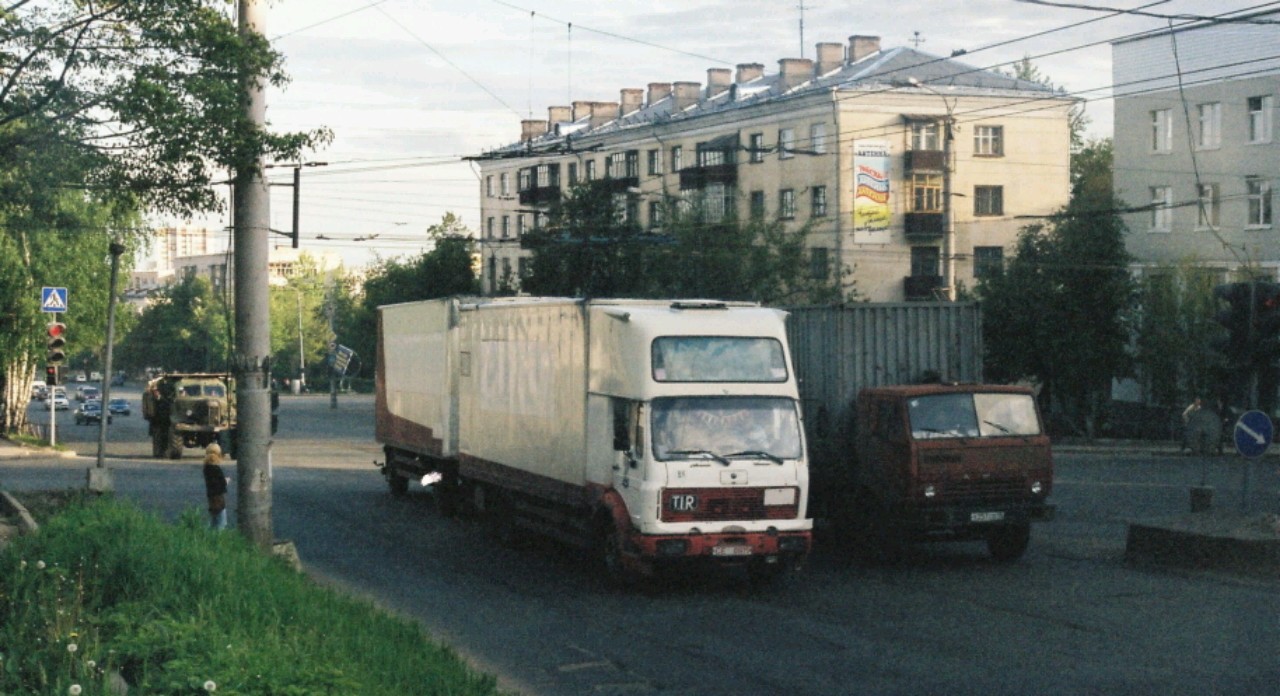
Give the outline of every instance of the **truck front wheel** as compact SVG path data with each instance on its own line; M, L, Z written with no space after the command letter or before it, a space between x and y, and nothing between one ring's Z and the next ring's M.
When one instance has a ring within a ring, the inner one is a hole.
M390 491L394 495L399 496L404 495L408 492L409 484L408 478L393 471L395 470L387 469L386 477Z
M181 433L175 430L171 429L168 434L167 450L166 454L169 459L180 459L182 455L184 443L183 437Z
M1030 523L1022 523L1001 526L991 531L987 538L988 551L993 559L1002 562L1008 562L1016 560L1022 556L1028 547L1030 536Z
M611 586L624 588L632 584L634 580L631 570L625 566L622 548L622 536L612 518L601 518L596 525L596 550L600 565L606 580Z

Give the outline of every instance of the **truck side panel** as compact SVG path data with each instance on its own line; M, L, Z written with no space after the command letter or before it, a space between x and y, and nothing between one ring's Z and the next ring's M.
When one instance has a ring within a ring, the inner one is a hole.
M451 457L457 454L456 422L454 396L456 385L449 347L452 338L449 327L456 300L440 300L385 306L379 309L379 352L376 371L375 434L379 443L412 452L439 457Z

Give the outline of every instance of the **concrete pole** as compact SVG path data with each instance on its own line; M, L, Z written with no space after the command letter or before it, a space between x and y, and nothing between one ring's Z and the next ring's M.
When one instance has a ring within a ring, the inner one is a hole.
M238 436L235 448L237 463L237 526L241 534L263 550L271 550L274 541L271 514L271 463L269 371L270 341L268 268L270 226L269 209L269 192L261 161L239 163L235 178L234 244L235 316L235 350L232 369L236 377ZM244 86L246 97L246 117L258 128L264 127L266 106L262 77L257 76ZM265 13L255 0L238 0L240 33L263 33Z
M944 163L942 196L944 220L943 257L943 270L946 301L956 301L955 262L955 230L952 194L953 148L953 126L952 105L942 96L947 109L947 117L944 125L943 142L943 155Z
M115 316L117 304L117 288L120 257L126 249L118 241L111 241L109 248L111 256L104 375L101 387L101 397L102 411L99 426L99 433L96 468L88 471L87 481L89 490L97 492L113 491L113 483L110 470L105 468L104 460L107 437L107 428L110 417L109 405L111 393L111 376L113 372L113 349Z

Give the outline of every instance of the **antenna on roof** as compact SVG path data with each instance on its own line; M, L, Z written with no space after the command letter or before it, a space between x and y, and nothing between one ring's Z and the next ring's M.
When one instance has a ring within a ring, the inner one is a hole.
M812 6L806 6L802 0L796 7L799 11L799 29L800 51L799 57L804 58L805 47L804 30L804 13L805 9L812 9Z
M919 31L913 31L913 39L909 40L913 44L913 48L918 49L920 43L926 42L926 39L921 37Z

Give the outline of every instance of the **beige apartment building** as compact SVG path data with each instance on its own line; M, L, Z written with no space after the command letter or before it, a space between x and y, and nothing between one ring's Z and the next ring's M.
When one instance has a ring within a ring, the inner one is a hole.
M517 286L529 253L519 242L525 233L546 224L548 207L579 182L608 179L625 219L657 232L673 202L693 203L708 218L776 218L795 231L807 227L808 273L817 278L840 278L846 289L869 301L940 300L974 285L976 277L1003 263L1023 226L1065 205L1069 196L1069 98L1040 85L909 48L882 49L878 36L851 36L847 43L817 43L816 59L782 58L773 74L758 62L708 70L702 82L651 82L646 89L622 89L616 102L581 101L548 108L548 119L522 121L521 140L475 157L480 169L482 276L485 292Z
M1126 243L1139 275L1176 263L1195 263L1224 278L1245 265L1274 277L1280 267L1280 245L1274 210L1275 179L1280 171L1280 144L1275 135L1277 101L1280 91L1280 59L1275 24L1280 14L1273 11L1229 22L1200 22L1112 44L1115 92L1114 149L1115 186L1120 199L1139 210L1125 216L1129 232Z

